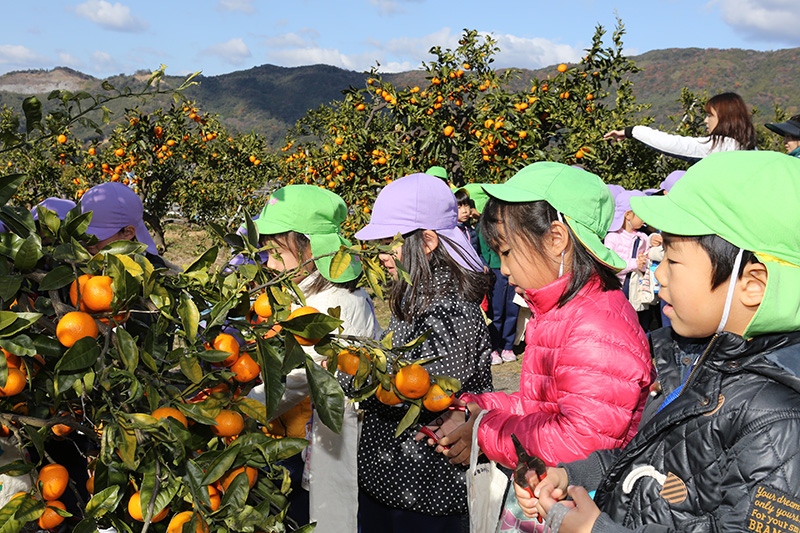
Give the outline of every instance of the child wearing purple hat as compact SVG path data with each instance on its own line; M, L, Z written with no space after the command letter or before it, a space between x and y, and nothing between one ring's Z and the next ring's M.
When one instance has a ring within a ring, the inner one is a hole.
M604 244L619 255L626 262L626 266L617 273L625 296L631 298L631 278L634 277L634 282L638 282L639 278L648 272L648 263L649 237L640 230L645 223L632 212L630 205L630 199L635 196L645 196L644 192L636 190L623 190L615 196L615 213L609 230L604 240ZM640 322L644 330L648 332L651 315L646 306L641 306L636 301L635 306L639 315Z
M482 263L466 236L457 227L458 204L447 184L439 178L425 174L413 174L397 180L383 189L376 199L369 224L355 234L357 239L389 243L400 233L404 242L390 254L381 254L380 261L394 279L390 297L391 317L387 331L392 333L392 345L403 345L427 332L429 336L424 342L403 356L409 359L437 358L425 366L429 373L450 376L460 380L463 392L481 393L492 390L489 333L478 303L490 285ZM404 406L388 406L371 397L360 404L364 414L358 457L360 498L359 523L361 533L394 531L459 532L466 518L467 506L465 467L454 465L428 445L414 438L420 426L412 426L396 438L393 434L408 408ZM397 261L401 261L410 278L410 282L397 274ZM424 410L419 421L428 424L437 416Z
M85 233L93 235L99 240L96 244L87 246L88 252L95 254L107 245L120 240L138 241L147 245L146 254L150 260L158 262L161 267L165 263L159 256L155 243L149 233L143 219L144 210L142 201L136 193L127 186L117 182L107 182L90 188L81 198L80 205L82 213L92 212L92 219Z

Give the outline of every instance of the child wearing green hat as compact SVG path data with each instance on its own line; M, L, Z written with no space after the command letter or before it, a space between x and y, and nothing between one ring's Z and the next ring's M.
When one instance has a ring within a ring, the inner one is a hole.
M378 338L381 332L371 300L363 289L357 288L357 279L363 270L356 256L346 270L334 279L330 272L332 256L343 246L351 246L350 242L340 235L340 226L347 216L347 207L343 200L333 192L313 185L289 185L274 191L255 222L260 236L260 244L269 248L268 267L283 272L296 271L295 281L303 292L307 304L323 312L338 306L344 334ZM316 532L355 531L357 527L357 494L356 457L359 428L355 408L348 406L340 435L336 435L312 416L309 452L303 472L308 479L309 499L305 512L310 514L310 521L317 521ZM304 427L308 417L308 390L304 369L287 375L286 392L275 414L285 427ZM263 401L265 392L261 384L250 395ZM325 359L308 346L306 352L318 363ZM290 513L298 512L303 504L296 500L290 508ZM304 523L308 520L303 514L294 514ZM292 419L302 417L299 424ZM303 493L298 486L296 493Z
M437 449L456 463L466 464L471 454L473 430L477 433L477 445L486 457L512 469L519 459L511 435L515 434L528 452L540 456L548 466L566 460L583 459L596 449L624 446L635 434L652 379L652 367L646 338L635 313L621 290L616 273L626 263L601 242L614 216L614 203L608 188L599 177L584 170L553 162L538 162L524 168L505 183L482 186L490 198L483 211L481 227L488 243L500 255L502 273L523 297L534 315L528 324L518 391L461 395L473 415L467 423L456 428L441 426L446 435ZM475 427L479 412L486 411Z
M652 343L661 391L649 401L637 435L623 450L598 451L585 460L550 469L531 495L515 486L518 501L529 516L542 514L555 532L681 531L751 531L761 533L800 531L800 266L800 161L772 151L715 153L690 168L668 195L633 198L632 210L647 223L662 230L666 255L656 271L671 327L653 332ZM593 500L586 491L597 490Z

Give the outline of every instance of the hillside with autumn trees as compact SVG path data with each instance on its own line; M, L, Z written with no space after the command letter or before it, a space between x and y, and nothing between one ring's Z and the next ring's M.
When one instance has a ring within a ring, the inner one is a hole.
M792 115L799 111L800 102L794 95L795 81L800 78L800 48L762 52L738 49L669 48L629 57L642 71L630 75L637 102L651 104L645 114L653 118L656 124L669 124L669 118L681 111L680 94L684 87L695 93L712 95L718 92L735 91L742 95L747 103L757 109L756 122L763 123L773 119L775 105ZM222 123L231 130L242 132L256 131L264 136L275 147L282 141L287 130L309 110L343 98L342 92L350 87L362 87L369 74L326 65L315 65L289 68L269 65L261 66L217 76L197 76L198 85L187 90L186 94L209 112L219 115ZM29 94L47 95L51 90L60 89L94 91L104 81L67 68L58 69L14 72L0 76L0 105L16 106ZM533 78L545 78L553 73L554 65L538 70L521 69L509 81L509 90L526 90ZM423 70L384 74L383 79L397 87L410 87L424 84L427 73ZM107 80L118 86L136 84L147 78L148 72L111 77ZM167 75L164 81L177 85L182 78Z

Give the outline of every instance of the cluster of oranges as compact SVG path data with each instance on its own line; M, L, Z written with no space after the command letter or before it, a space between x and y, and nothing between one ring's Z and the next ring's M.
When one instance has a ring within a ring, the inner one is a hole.
M100 275L83 274L70 285L69 296L71 304L78 310L66 313L58 322L56 329L56 338L66 347L71 347L79 340L86 337L97 338L99 334L99 328L91 313L107 313L111 311L114 297L113 280L110 276ZM117 321L121 320L122 315L115 317ZM104 323L110 320L103 318Z
M46 508L38 520L38 524L41 529L46 530L52 529L57 527L64 521L65 517L59 514L58 510L66 511L66 506L59 499L66 490L69 482L69 475L67 469L62 465L54 463L45 465L40 469L37 482L37 485L43 499L46 503Z
M234 374L234 379L240 383L247 383L257 378L260 373L260 367L256 361L246 352L241 352L239 342L234 336L227 333L220 333L213 341L211 345L213 349L229 353L228 357L219 364L230 369Z

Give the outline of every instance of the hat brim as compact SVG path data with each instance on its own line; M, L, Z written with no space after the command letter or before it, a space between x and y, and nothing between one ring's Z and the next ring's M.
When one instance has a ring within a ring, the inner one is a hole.
M780 123L768 123L764 125L773 132L783 136L789 136L797 138L800 138L800 128L788 122L784 122Z
M136 240L147 245L147 252L154 255L158 255L158 251L156 245L143 221L140 221L135 224L130 224L135 228L136 234ZM100 241L105 240L120 232L122 228L114 227L113 228L92 226L91 222L85 231L86 234L93 235Z
M443 244L449 255L465 269L477 272L483 272L484 268L482 261L464 233L459 228L451 228L447 229L434 230L439 235L447 238L439 240Z
M360 260L357 255L351 255L351 260L349 264L338 277L332 279L330 270L332 261L335 254L343 246L348 247L352 246L350 242L337 234L316 234L308 236L310 242L312 255L316 258L314 262L318 270L323 277L328 280L337 283L342 283L356 279L362 273L362 268Z
M408 227L396 224L387 225L370 222L363 228L353 235L358 239L364 241L392 238L398 234L406 234L421 228L417 227Z
M618 254L606 246L598 236L591 230L582 225L578 222L565 215L565 219L573 233L587 251L597 260L608 267L618 271L624 269L627 264Z
M663 196L643 196L631 198L631 207L635 214L651 227L667 233L685 236L698 236L715 234L716 232L710 228L690 212L677 205L670 194Z
M283 233L289 231L291 229L282 224L269 220L269 216L260 216L256 219L253 219L254 224L260 235L273 235Z
M545 200L544 196L531 191L515 187L506 183L500 184L486 184L482 185L483 190L491 197L507 202L514 203L519 203Z

